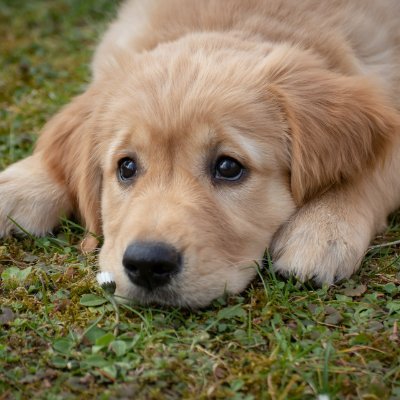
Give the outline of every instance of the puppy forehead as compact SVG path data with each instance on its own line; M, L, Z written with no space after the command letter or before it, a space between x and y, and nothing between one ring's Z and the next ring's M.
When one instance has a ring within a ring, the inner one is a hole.
M161 155L163 153L173 152L178 155L186 156L190 156L194 158L203 157L212 153L217 153L234 156L261 164L265 161L265 155L270 152L257 139L235 127L213 127L208 124L204 123L190 126L185 129L177 130L170 130L166 129L162 131L156 130L149 127L136 127L121 129L117 132L108 152L112 158L116 154L123 154L127 152L133 152L143 154L147 154L156 152Z

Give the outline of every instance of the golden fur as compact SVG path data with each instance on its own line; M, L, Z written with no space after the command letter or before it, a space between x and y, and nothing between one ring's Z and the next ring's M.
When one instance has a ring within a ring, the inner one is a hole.
M350 276L358 267L370 241L384 226L387 215L400 205L400 3L396 0L338 0L327 2L316 0L131 0L126 2L97 49L93 63L93 81L88 89L63 109L45 127L33 155L0 173L0 236L6 236L15 229L8 215L30 232L40 235L54 229L60 215L78 211L89 233L104 234L105 241L100 254L100 267L115 274L118 294L146 303L153 302L196 307L205 305L224 292L237 293L244 289L256 274L253 261L261 261L265 247L270 247L276 269L281 273L328 283ZM132 241L168 242L183 253L183 269L166 288L148 291L131 283L124 272L122 258L125 250ZM216 184L211 181L209 164L219 155L232 156L246 167L247 175L241 182ZM134 157L140 166L135 182L128 187L121 187L116 172L118 161L125 157ZM89 235L84 244L89 249L95 244Z

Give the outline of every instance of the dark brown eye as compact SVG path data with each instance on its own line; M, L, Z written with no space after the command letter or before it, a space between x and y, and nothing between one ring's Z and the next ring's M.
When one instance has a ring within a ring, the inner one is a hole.
M215 168L214 174L214 178L218 180L233 181L237 181L241 179L243 175L245 170L243 166L242 166L240 162L230 157L225 156L219 158L216 163Z
M122 158L118 163L118 176L121 181L126 181L130 180L134 178L137 172L137 166L135 161L130 158Z

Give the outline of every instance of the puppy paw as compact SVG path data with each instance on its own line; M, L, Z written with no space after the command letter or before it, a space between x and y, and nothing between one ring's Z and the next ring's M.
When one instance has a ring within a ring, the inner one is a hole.
M4 171L0 173L0 237L5 237L16 232L25 231L39 236L45 234L53 229L58 223L60 216L68 212L70 208L70 202L65 189L53 180L46 168L42 163L38 155L34 155L11 166Z
M270 250L274 269L279 273L285 276L293 276L302 281L312 280L319 285L326 283L331 284L342 279L350 277L359 267L370 241L370 235L368 227L361 221L354 221L348 220L341 215L334 215L329 210L311 209L301 210L286 224L280 228L273 240Z
M21 214L28 214L29 212L24 211L25 206L21 206L21 195L23 192L23 186L18 189L18 178L13 180L13 171L11 167L0 174L0 238L9 236L11 233L19 231L17 224L24 222Z

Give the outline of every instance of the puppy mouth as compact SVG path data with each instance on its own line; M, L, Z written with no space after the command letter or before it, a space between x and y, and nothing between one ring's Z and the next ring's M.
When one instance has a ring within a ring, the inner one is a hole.
M154 287L151 289L145 288L141 286L134 285L130 293L130 299L143 305L149 305L153 304L160 305L171 306L186 307L190 306L182 297L177 287L171 282L171 284Z

